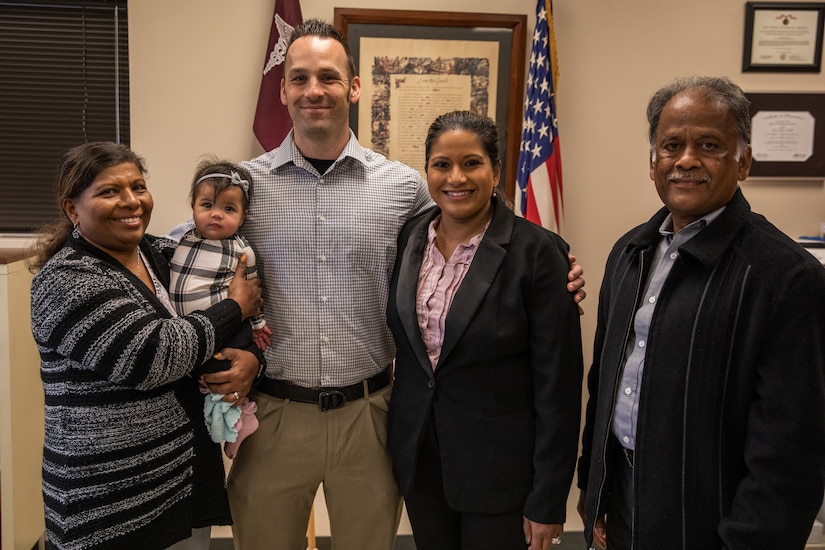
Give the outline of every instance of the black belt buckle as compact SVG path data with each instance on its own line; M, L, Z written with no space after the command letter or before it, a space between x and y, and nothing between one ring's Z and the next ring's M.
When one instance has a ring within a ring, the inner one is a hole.
M342 407L346 401L346 397L344 393L340 391L334 390L332 391L325 391L319 392L318 401L319 409L323 412Z

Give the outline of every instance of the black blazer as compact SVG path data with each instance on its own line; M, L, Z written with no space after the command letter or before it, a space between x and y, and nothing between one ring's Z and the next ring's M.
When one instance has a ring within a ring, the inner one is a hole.
M567 245L559 236L519 217L494 198L494 216L446 317L444 342L436 371L432 369L419 331L415 303L419 271L422 263L429 224L440 211L436 209L410 221L401 233L388 304L388 322L397 346L394 388L390 405L388 445L394 462L394 473L403 494L408 494L414 480L418 452L426 424L433 418L439 441L446 499L454 510L483 513L500 513L521 509L527 518L542 523L563 523L576 457L581 411L582 354L578 309L566 288L568 268Z

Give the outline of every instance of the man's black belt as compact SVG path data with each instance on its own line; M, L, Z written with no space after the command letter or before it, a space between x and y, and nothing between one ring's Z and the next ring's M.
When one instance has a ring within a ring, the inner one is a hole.
M318 404L320 411L325 411L342 407L347 402L363 398L365 394L364 381L344 387L332 388L307 388L279 380L264 377L257 382L256 389L271 396L298 402ZM367 392L374 393L386 387L392 382L392 366L390 365L380 373L366 379Z

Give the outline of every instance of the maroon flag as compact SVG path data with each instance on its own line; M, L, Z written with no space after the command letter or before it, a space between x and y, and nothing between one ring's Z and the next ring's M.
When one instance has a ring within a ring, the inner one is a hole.
M276 0L271 28L253 126L253 132L264 149L268 151L278 147L293 126L287 110L280 100L280 83L283 77L283 63L287 43L294 27L302 22L302 16L299 0Z

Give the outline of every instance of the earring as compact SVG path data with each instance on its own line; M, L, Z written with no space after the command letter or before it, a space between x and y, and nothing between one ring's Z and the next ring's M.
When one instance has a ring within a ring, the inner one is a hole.
M78 225L76 222L74 225L73 223L73 228L71 234L74 239L76 239L80 238L80 234L79 230Z

